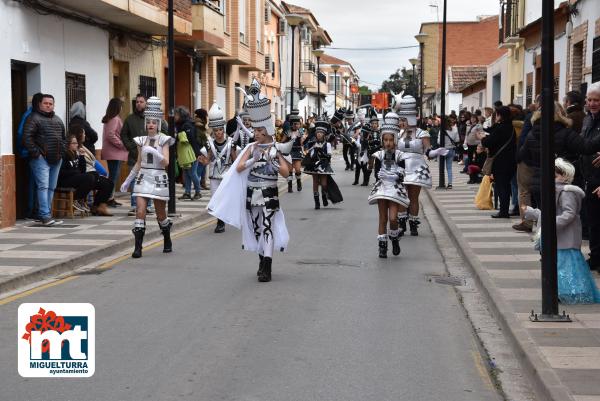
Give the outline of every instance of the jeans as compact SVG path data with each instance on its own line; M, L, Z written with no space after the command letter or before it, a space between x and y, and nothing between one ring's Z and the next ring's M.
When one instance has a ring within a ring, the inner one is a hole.
M192 182L194 185L195 192L200 192L200 184L199 179L196 173L197 169L198 161L193 161L191 168L183 169L182 170L184 177L184 183L185 193L191 194Z
M114 189L120 174L120 170L122 162L121 160L107 160L109 175L108 179L113 183L113 191L111 192L111 196L114 191Z
M37 201L36 197L37 193L33 170L30 162L29 165L29 174L28 178L29 182L28 193L28 199L26 215L28 217L38 217L38 210Z
M31 171L37 187L37 196L38 200L39 216L43 221L51 218L51 209L54 192L56 187L59 173L62 162L62 160L50 165L43 156L39 156L38 158L30 160Z
M513 208L514 209L518 210L519 208L519 203L518 188L517 177L515 173L511 181L511 204Z
M452 170L455 153L455 149L450 149L448 153L445 157L445 162L447 174L447 183L448 185L452 185L453 178L453 174Z
M197 162L197 165L196 174L201 184L204 180L204 176L206 171L206 167L204 164Z

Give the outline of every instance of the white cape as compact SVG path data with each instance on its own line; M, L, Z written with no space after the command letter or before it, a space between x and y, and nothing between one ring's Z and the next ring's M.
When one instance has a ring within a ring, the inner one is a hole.
M248 175L250 170L246 169L241 173L237 173L237 167L242 156L248 151L252 144L248 144L238 156L223 178L216 192L212 196L210 201L207 206L208 213L228 224L242 230L242 245L243 249L254 252L259 252L259 247L254 232L250 215L246 208L247 186ZM275 250L284 251L287 247L289 240L289 236L283 212L280 208L275 214L273 218L273 235L275 242Z

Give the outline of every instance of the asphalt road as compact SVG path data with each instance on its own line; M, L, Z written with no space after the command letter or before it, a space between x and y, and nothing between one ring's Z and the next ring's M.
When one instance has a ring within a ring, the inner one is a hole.
M288 253L275 255L272 283L256 282L257 257L240 249L241 232L229 227L223 235L214 234L211 226L174 241L174 254L163 255L158 248L146 251L142 259L129 259L100 274L85 275L0 306L0 401L45 400L156 400L317 401L386 400L461 401L498 399L484 368L474 335L452 287L427 282L426 275L445 272L444 265L425 220L419 237L404 237L401 256L378 260L376 235L377 207L367 205L368 188L350 186L354 175L343 171L337 162L337 179L346 199L343 204L314 211L310 181L305 181L305 191L281 196L292 240ZM96 310L96 373L91 379L23 379L17 372L17 309L20 302L91 302Z

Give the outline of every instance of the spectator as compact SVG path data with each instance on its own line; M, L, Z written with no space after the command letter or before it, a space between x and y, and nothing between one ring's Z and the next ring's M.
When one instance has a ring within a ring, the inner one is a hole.
M86 111L85 106L82 101L77 101L71 106L70 111L70 117L69 126L72 124L76 124L84 127L86 139L85 143L85 147L95 155L95 144L98 140L98 135L96 131L91 127L89 123L86 119Z
M50 226L61 224L63 222L54 220L51 215L51 206L65 147L65 128L62 121L54 112L54 96L44 93L38 107L34 110L26 122L24 128L23 141L30 158L30 164L37 188L39 215L43 225Z
M567 117L572 120L572 130L579 134L583 131L582 130L583 121L585 117L585 113L582 105L583 103L581 93L577 91L569 91L566 95L563 101L564 108L565 108Z
M17 133L16 149L16 154L29 162L29 154L27 149L24 145L23 140L24 127L27 120L33 111L39 110L39 104L42 99L43 93L37 93L32 96L31 103L23 115L20 122ZM28 199L26 215L27 219L38 219L38 212L36 202L34 201L36 197L36 187L34 177L32 172L29 168L28 173L28 181L29 185L28 190Z
M586 186L586 196L585 200L588 224L589 226L589 238L590 256L588 263L591 269L600 270L600 153L590 156L586 156L582 158L582 170ZM600 83L596 82L589 87L587 94L586 105L588 113L584 120L582 130L582 134L585 139L590 140L600 138Z
M439 146L439 141L438 141L440 129L439 127L440 125L440 121L438 118L434 117L433 119L432 117L432 125L429 131L431 141L431 145L433 149L437 149Z
M479 134L483 146L488 149L489 156L495 157L492 169L492 176L494 183L494 187L500 201L500 211L496 214L492 215L492 218L510 218L509 212L509 208L511 193L511 181L516 171L516 140L514 130L511 119L511 113L508 107L504 106L497 109L495 124L488 129L489 135Z
M109 173L109 179L112 183L113 188L110 195L110 199L107 201L107 205L111 207L122 206L114 198L114 191L119 179L122 162L128 160L128 151L121 139L121 131L123 126L123 122L119 116L122 110L122 101L118 98L112 98L109 102L104 117L102 118L103 128L103 135L101 156L102 160L106 160Z
M75 209L84 212L88 212L89 210L86 205L86 199L91 190L96 190L94 204L92 211L95 215L104 216L113 216L108 212L106 203L111 190L111 184L108 179L100 180L100 177L96 171L88 173L86 170L86 151L83 145L80 141L84 138L83 127L76 125L72 125L69 130L70 133L67 140L68 145L59 174L58 182L61 187L70 188L74 188L75 192L74 196L75 200L73 205ZM79 135L80 139L72 132L81 130Z
M493 111L493 109L489 107L485 107L484 109L484 113L485 121L483 124L483 128L487 130L488 129L493 125L492 117Z
M468 171L468 166L472 163L476 156L476 151L478 146L481 142L478 138L477 133L483 131L483 127L478 118L475 114L470 116L470 123L467 134L464 140L464 146L467 148L466 153L466 160L464 172Z
M206 127L208 119L208 112L204 109L196 109L195 112L195 117L196 135L198 144L201 149L205 148L208 143L207 127ZM206 166L202 163L198 163L197 174L200 181L200 185L203 190L208 190L209 188L206 182Z
M470 178L467 184L478 184L482 181L481 172L483 165L487 157L487 153L481 144L476 146L476 150L473 157L470 162L468 166L468 173Z
M444 130L445 140L444 147L450 151L444 157L446 167L447 177L447 189L452 189L453 175L452 171L454 158L455 154L455 150L457 146L461 146L457 126L456 120L451 117L448 117L446 130Z
M459 141L458 141L461 145L464 144L470 125L470 113L465 111L461 111L459 117L457 124L458 134L459 132ZM459 165L464 165L463 172L467 171L466 152L463 146L459 146L455 149L458 153Z
M178 148L186 142L191 146L194 158L190 151L189 160L183 160L184 154L178 153L178 162L184 177L184 186L185 190L183 195L178 199L183 200L197 200L201 198L199 179L197 173L198 158L200 154L200 149L198 144L195 123L191 118L189 110L183 106L179 106L175 108L174 114L175 128L177 135L177 140ZM191 197L191 189L193 183L195 194ZM185 141L181 141L185 136Z
M137 94L135 101L135 108L132 114L127 117L124 122L121 131L121 139L128 151L128 165L130 170L135 165L138 155L138 149L136 143L134 142L134 138L146 135L144 112L146 105L146 97L142 94ZM128 213L129 216L135 216L136 212L135 207L136 203L135 198L133 195L133 182L132 180L130 191L132 192L131 199L131 209ZM168 131L168 124L163 120L161 124L161 132L166 134ZM147 204L148 209L146 214L153 214L153 210L151 204L151 198Z
M524 219L524 211L527 206L531 206L533 205L530 191L531 179L533 175L533 170L526 162L521 159L520 155L520 151L532 128L531 119L537 108L538 97L535 102L528 106L528 112L525 117L521 133L518 139L517 154L517 181L519 204L521 222L512 226L516 231L527 232L531 232L533 226L531 221Z

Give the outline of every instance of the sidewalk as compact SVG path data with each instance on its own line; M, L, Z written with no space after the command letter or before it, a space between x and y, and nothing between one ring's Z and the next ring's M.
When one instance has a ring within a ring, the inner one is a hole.
M600 305L559 305L560 313L564 310L572 317L573 323L533 323L529 321L530 311L541 312L540 256L533 248L529 234L516 232L511 227L518 219L493 219L489 216L497 211L481 211L475 208L473 201L479 185L467 185L468 176L460 173L462 166L454 165L453 190L431 190L427 192L444 222L465 262L472 268L493 312L530 379L540 401L551 400L600 401ZM431 167L434 178L434 189L438 182L438 165L432 162ZM596 284L600 284L599 276L595 272ZM587 243L583 251L587 256Z

